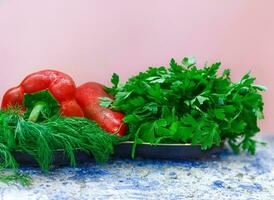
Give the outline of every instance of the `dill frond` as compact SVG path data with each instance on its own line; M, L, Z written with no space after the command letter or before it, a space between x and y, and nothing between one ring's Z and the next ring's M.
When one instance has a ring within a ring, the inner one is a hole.
M55 116L45 119L44 121L35 123L24 118L19 108L13 108L15 109L1 110L0 111L0 181L7 183L14 182L18 182L26 186L30 184L30 177L27 175L21 174L17 171L19 164L14 157L13 152L20 151L31 155L37 162L41 169L46 173L49 169L53 162L55 152L61 150L70 161L71 166L77 166L77 161L75 153L79 150L87 152L94 157L97 162L106 162L114 150L114 146L127 139L106 132L100 128L96 122L85 118L73 117L67 117ZM14 174L2 174L1 170L12 167Z

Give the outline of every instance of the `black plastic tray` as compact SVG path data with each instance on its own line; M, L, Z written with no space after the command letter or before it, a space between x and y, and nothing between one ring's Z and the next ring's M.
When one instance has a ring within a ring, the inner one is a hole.
M135 157L145 159L155 159L160 160L158 159L173 160L194 160L206 158L213 154L220 152L223 148L223 143L220 147L214 146L210 149L206 150L201 150L200 145L182 144L163 144L153 145L146 143L137 146ZM131 159L131 153L133 142L124 142L116 146L112 159L118 159L116 158L127 159ZM27 166L38 166L36 160L30 155L26 153L17 151L19 152L14 152L15 158L20 165ZM61 166L62 165L69 165L70 161L66 156L63 150L57 150L54 154L53 165ZM85 152L78 150L80 151L76 151L76 158L78 164L94 161L94 158L89 154Z

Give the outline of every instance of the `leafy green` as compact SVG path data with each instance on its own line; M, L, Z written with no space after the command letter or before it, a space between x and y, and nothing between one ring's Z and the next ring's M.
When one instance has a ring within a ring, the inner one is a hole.
M60 117L58 116L50 118L47 120L39 123L35 123L24 119L24 117L12 112L0 111L0 167L6 168L7 167L15 168L17 164L11 152L14 151L22 151L34 156L40 166L43 170L47 171L52 162L54 150L55 151L63 148L70 161L74 167L76 163L75 152L77 149L92 153L92 154L98 162L105 162L113 151L113 145L118 143L123 139L115 135L107 133L98 126L96 122L84 118L76 117Z
M120 80L118 74L114 73L113 74L111 80L111 82L113 86L112 88L105 87L105 90L109 93L115 93L116 91L117 86L118 88L119 80Z
M0 173L0 182L2 182L8 184L12 182L17 182L24 186L30 186L31 184L32 179L31 178L28 174L23 174L16 172L14 172L10 174L6 174Z
M28 116L26 116L16 108L17 109L11 108L8 110L0 110L0 170L7 168L17 169L19 165L14 157L13 152L17 151L24 152L34 157L39 165L44 171L48 171L52 164L55 151L63 150L65 155L69 158L71 166L76 166L76 159L75 154L77 150L85 151L93 156L97 162L106 162L111 154L113 153L113 146L127 139L125 136L125 138L110 134L101 129L96 122L90 120L85 118L75 117L63 117L56 115L40 122L34 122L27 120ZM9 182L13 180L21 182L23 177L19 177L17 173L12 175L1 176L0 181Z
M100 102L100 106L104 107L108 107L112 104L113 100L107 97L101 97L99 98Z
M23 103L26 109L25 116L30 116L28 117L33 118L32 115L33 117L38 119L32 121L42 121L52 116L56 115L60 113L60 106L58 102L52 95L48 90L44 90L34 93L27 93L24 95L24 99Z
M115 72L112 76L111 83L113 84L114 88L118 86L119 81L119 77Z
M202 150L210 148L214 145L220 145L221 140L227 139L232 148L238 152L242 149L254 154L255 152L256 142L253 138L260 130L257 124L257 119L263 118L263 102L262 97L259 91L264 91L266 87L254 84L255 78L251 77L249 73L245 74L239 82L232 82L230 78L230 70L226 68L220 76L218 73L221 63L215 63L210 66L207 65L203 68L197 68L195 58L184 58L180 65L173 59L171 59L169 68L161 67L150 67L148 70L130 78L126 83L122 85L117 82L117 74L113 75L112 79L113 87L105 89L115 97L114 102L108 102L107 107L111 106L115 110L121 111L125 113L124 123L128 123L131 139L135 141L135 146L143 142L148 142L153 144L162 143L189 143L201 145Z

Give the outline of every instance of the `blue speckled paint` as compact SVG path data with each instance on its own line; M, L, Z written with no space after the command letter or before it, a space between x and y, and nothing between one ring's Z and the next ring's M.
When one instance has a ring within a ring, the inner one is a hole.
M250 184L240 184L239 187L245 190L253 191L256 192L264 190L263 189L261 185L257 183L251 183L253 184L248 183Z
M101 165L93 163L86 164L76 168L67 167L55 168L47 174L42 173L39 169L30 167L21 168L21 172L27 173L31 175L34 181L32 186L25 188L20 185L16 184L7 185L0 183L0 200L5 199L48 199L52 200L75 199L87 200L94 199L165 199L173 200L182 199L258 199L274 200L274 137L263 138L268 141L267 147L258 147L258 152L254 157L244 153L244 154L237 155L227 149L216 155L212 155L211 158L199 161L177 161L145 160L113 160L106 164Z
M88 177L96 179L97 178L108 174L108 171L98 168L91 168L87 166L86 166L82 168L76 168L74 172L75 172L73 176L69 177L68 180L82 180Z
M220 180L217 180L213 182L212 185L213 188L224 188L224 182Z

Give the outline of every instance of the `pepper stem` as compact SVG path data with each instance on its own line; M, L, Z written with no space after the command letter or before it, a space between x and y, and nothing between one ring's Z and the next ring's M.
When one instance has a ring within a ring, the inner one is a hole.
M29 121L36 122L38 119L41 113L45 108L47 104L45 102L41 101L40 101L36 103L31 112L28 119Z

